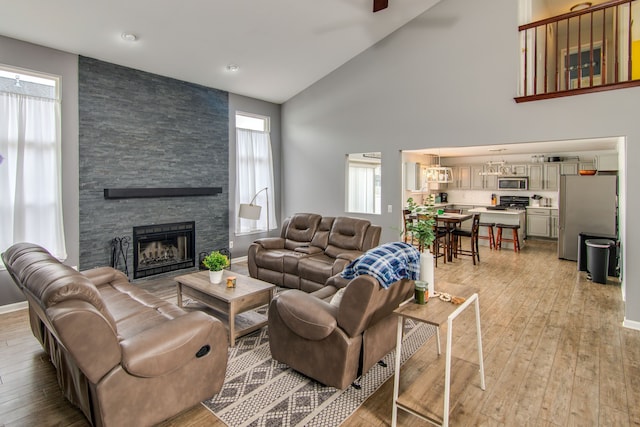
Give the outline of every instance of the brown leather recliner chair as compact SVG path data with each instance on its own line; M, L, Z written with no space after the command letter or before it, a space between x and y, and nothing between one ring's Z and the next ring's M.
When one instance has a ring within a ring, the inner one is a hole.
M31 327L56 369L59 384L66 398L80 408L93 426L150 426L168 418L212 396L222 388L227 362L227 333L220 321L202 312L188 312L131 284L123 273L109 267L98 268L81 273L61 263L42 248L34 244L21 243L8 248L1 256L15 284L23 290L28 302Z
M361 275L349 281L336 276L329 279L327 286L313 293L307 293L297 290L287 290L276 296L270 304L268 315L269 341L272 357L298 371L326 385L340 389L344 389L361 375L365 373L395 347L397 320L392 313L402 302L412 297L414 288L414 281L405 279L396 282L387 289L382 288L376 279L368 275ZM345 287L339 304L334 305L330 301L341 287Z

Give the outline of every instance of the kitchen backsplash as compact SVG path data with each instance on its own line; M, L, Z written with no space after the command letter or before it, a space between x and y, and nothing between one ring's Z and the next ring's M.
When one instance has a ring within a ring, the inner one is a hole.
M558 207L558 191L501 191L497 190L489 191L480 191L476 190L472 191L466 190L450 190L446 191L448 195L448 203L458 204L481 205L491 205L491 194L497 194L499 203L499 196L526 196L530 197L534 195L538 195L551 200L551 207ZM534 201L531 198L530 203Z

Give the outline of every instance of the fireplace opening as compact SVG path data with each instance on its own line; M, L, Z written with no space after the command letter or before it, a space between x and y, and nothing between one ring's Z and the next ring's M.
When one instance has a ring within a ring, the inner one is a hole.
M195 221L178 223L140 226L133 228L133 255L134 279L141 278L187 268L195 267Z

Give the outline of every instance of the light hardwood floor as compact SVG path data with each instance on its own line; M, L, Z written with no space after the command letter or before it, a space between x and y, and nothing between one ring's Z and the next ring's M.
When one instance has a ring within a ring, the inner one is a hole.
M469 384L454 388L451 395L460 396L460 402L451 415L451 426L617 426L640 425L640 332L621 327L624 314L619 285L612 281L606 285L594 284L586 280L585 274L576 272L576 263L556 259L554 242L530 241L518 255L508 250L494 251L481 247L481 263L474 267L469 257L463 257L445 265L439 262L435 280L471 285L479 288L486 380L486 390L482 391L475 376ZM53 368L30 331L25 310L0 316L0 426L88 426L82 414L65 400L60 393ZM391 378L359 408L343 425L348 426L382 426L390 424L393 383ZM454 325L454 354L472 362L477 361L472 310L468 310ZM421 373L436 357L433 342L429 341L402 367L401 382L405 384L420 380ZM223 426L208 410L199 405L165 422L162 426ZM175 287L171 280L163 279L138 283L156 294L175 302ZM416 426L426 424L411 415L400 412L399 425ZM246 264L232 267L239 273L246 272ZM424 392L429 393L430 385L424 383Z

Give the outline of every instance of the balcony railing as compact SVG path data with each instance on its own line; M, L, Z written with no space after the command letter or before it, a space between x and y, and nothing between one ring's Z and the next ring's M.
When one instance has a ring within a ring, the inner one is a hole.
M581 11L577 11L519 26L522 51L520 69L519 96L515 98L516 102L521 102L636 86L640 86L640 11L640 5L637 0L616 0L600 4Z

